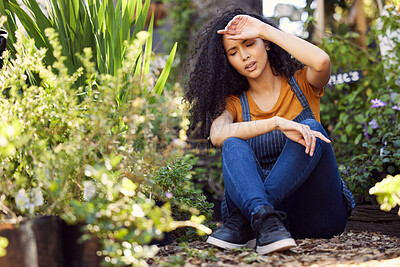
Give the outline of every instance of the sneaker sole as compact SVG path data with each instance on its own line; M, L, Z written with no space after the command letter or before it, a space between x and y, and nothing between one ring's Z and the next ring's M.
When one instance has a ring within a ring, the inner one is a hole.
M295 239L290 238L286 239L280 240L265 246L257 246L256 252L261 255L262 255L273 252L282 251L287 250L293 247L297 246L294 240Z
M226 249L234 249L247 248L251 248L251 249L256 247L256 239L253 239L249 241L245 244L237 244L228 242L209 236L206 242L215 246Z

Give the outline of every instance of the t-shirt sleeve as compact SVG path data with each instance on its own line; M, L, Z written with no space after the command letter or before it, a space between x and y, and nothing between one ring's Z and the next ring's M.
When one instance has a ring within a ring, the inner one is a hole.
M240 102L239 98L236 96L231 96L233 95L226 97L226 110L228 110L231 114L233 118L233 121L236 122L238 118L237 113L238 115L238 105L241 105Z
M311 85L311 84L308 83L307 78L306 76L308 67L306 66L296 72L295 75L296 80L298 83L300 87L306 95L308 97L314 97L320 98L323 96L324 92L324 88L322 88L319 94L316 93Z

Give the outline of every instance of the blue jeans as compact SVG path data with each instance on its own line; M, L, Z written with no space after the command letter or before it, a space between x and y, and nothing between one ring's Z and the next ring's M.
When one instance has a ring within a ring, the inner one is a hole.
M288 215L284 223L294 238L328 238L342 233L347 222L348 212L347 206L342 193L342 185L336 161L331 145L317 138L315 151L312 157L305 153L305 147L288 139L277 161L268 176L265 175L252 149L245 140L233 137L226 140L223 145L222 156L223 173L225 186L225 198L222 205L223 220L227 218L229 211L236 207L240 209L243 215L250 220L252 216L261 206L269 205L275 209L283 211ZM321 124L315 120L309 119L301 122L310 126L311 130L315 130L327 135Z

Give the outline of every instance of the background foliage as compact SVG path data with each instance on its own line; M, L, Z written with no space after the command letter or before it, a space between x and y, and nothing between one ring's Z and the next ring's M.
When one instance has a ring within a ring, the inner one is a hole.
M176 49L175 45L156 83L152 82L156 77L150 65L151 51L151 33L139 32L146 17L140 14L132 24L128 15L120 17L108 8L101 26L109 32L95 32L96 46L76 47L70 34L79 28L82 39L90 27L86 23L99 22L99 14L105 7L90 1L94 6L80 6L82 1L52 1L54 14L45 20L33 1L24 1L34 18L29 17L10 1L0 3L2 9L8 4L7 12L13 22L6 25L13 28L15 15L25 19L25 30L35 29L36 38L25 37L21 31L16 32L4 57L4 67L0 72L0 99L1 123L0 127L1 217L3 221L19 221L22 217L33 217L40 214L57 214L70 223L84 222L86 231L98 237L104 248L100 253L109 266L145 265L145 259L155 254L156 247L147 245L155 238L161 238L164 231L171 231L177 227L190 226L207 231L200 223L205 219L204 212L210 220L210 206L190 181L190 166L184 159L180 159L185 141L185 108L176 92L162 92L170 70ZM124 39L115 35L122 26L126 28L135 25L132 37ZM100 56L100 52L114 53L110 49L116 46L122 51L118 57ZM166 177L185 187L177 189L173 184L164 185L158 177ZM180 199L184 199L193 207L180 209ZM141 8L141 1L136 1L136 11L145 9L149 1ZM127 1L118 1L117 7L129 8ZM64 4L71 5L66 10L55 10ZM81 25L73 30L71 25L72 21ZM100 47L98 38L104 41L107 47ZM72 31L66 34L61 25ZM73 17L77 9L81 12L79 16ZM55 28L46 28L48 22ZM104 62L105 57L114 62ZM168 202L174 202L173 210ZM179 170L169 172L170 168Z
M333 73L343 73L356 70L362 71L364 77L358 83L335 85L335 89L329 88L325 91L325 95L322 99L321 112L321 119L331 131L338 162L341 168L343 178L347 181L352 192L358 195L367 194L369 188L389 174L398 173L400 165L399 140L400 127L398 106L400 101L398 94L400 90L397 73L400 66L399 42L398 37L391 37L395 47L391 53L395 54L382 55L378 47L380 37L387 36L387 31L395 31L400 20L399 13L394 13L389 16L381 16L379 21L371 28L368 37L368 48L362 48L354 42L355 33L348 33L342 36L333 34L323 41L322 48L330 55L333 66ZM380 101L382 105L373 105Z

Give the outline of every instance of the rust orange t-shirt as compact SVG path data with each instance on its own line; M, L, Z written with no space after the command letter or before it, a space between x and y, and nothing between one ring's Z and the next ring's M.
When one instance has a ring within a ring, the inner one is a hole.
M251 120L258 120L271 118L277 116L292 120L298 115L300 114L303 108L287 81L286 77L283 77L279 97L272 109L268 111L264 111L260 109L251 97L248 91L246 92L249 104ZM312 87L308 82L306 78L307 66L294 73L295 78L307 99L316 120L320 122L320 98L323 94L323 88L318 96L315 92ZM242 122L243 120L242 108L239 96L235 95L231 95L226 98L226 109L230 112L233 117L233 122Z

